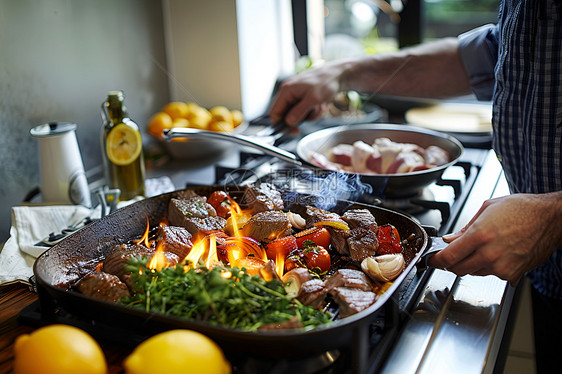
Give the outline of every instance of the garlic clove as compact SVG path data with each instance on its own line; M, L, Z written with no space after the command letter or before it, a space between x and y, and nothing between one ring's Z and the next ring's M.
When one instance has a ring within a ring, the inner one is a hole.
M405 264L403 255L399 253L397 254L391 254L365 258L362 262L361 265L362 270L373 279L378 281L387 282L394 280L403 271Z
M312 279L313 279L308 269L299 267L297 267L284 274L282 278L282 282L286 283L285 288L287 295L291 298L295 298L299 293L302 284Z
M293 227L297 229L304 229L306 226L306 222L304 218L297 213L294 213L289 211L288 213L287 211L287 216L289 221L292 226Z

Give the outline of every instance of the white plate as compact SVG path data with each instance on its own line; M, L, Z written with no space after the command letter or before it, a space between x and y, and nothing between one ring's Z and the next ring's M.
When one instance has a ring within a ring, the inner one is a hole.
M491 105L484 104L454 103L444 103L428 107L411 109L406 112L405 117L407 123L439 131L459 133L482 134L490 134L492 131L491 121L492 115L492 110Z

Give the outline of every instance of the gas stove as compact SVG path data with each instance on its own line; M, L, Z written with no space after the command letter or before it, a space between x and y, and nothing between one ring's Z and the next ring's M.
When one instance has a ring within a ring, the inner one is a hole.
M458 277L451 273L435 269L418 270L414 268L368 329L358 333L349 348L297 360L263 360L250 354L229 356L235 373L375 373L450 372L451 366L463 362L462 368L454 367L459 372L482 372L482 368L491 372L502 348L501 341L506 329L513 289L495 277ZM508 193L499 164L491 150L484 148L465 147L465 152L456 164L447 168L441 177L415 195L407 198L393 199L373 195L346 180L328 180L310 170L296 167L281 160L246 149L233 147L221 160L208 160L207 164L176 161L149 173L150 177L169 176L178 189L194 185L244 185L259 182L273 183L280 189L321 195L326 183L338 183L336 198L380 206L405 214L421 224L431 237L435 237L458 230L469 221L485 199ZM60 311L60 320L77 324L97 337L110 343L135 345L145 337L129 334L126 342L119 339L114 326L90 325ZM42 316L36 308L30 308L19 315L29 323L40 324ZM277 137L275 145L292 152L298 137ZM447 349L447 359L437 357ZM457 344L454 351L446 344ZM440 365L446 360L450 365Z

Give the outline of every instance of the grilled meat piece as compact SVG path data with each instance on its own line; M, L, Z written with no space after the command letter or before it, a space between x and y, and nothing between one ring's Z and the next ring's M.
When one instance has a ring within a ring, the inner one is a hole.
M103 272L94 272L85 276L77 285L79 291L84 294L104 301L115 302L123 297L130 296L129 291L125 283L121 282L117 276Z
M367 227L359 227L351 230L350 237L347 239L349 255L353 261L360 262L364 260L365 258L376 255L377 251L379 245L376 232Z
M226 223L225 219L217 216L215 209L211 205L207 203L205 197L196 196L188 199L171 199L168 208L168 219L171 225L185 227L192 235L196 235L198 231L222 230Z
M346 256L350 256L353 261L360 261L369 256L374 255L378 246L378 242L376 237L376 233L378 229L378 225L375 218L369 210L365 209L353 209L345 212L342 218L349 226L352 230L342 230L328 227L331 237L331 246L340 254Z
M102 270L106 273L116 275L122 282L127 282L129 273L125 270L125 266L128 264L128 260L133 257L138 257L145 256L149 259L154 252L154 248L148 248L144 246L135 244L122 244L120 245L115 245L106 257L104 261Z
M158 234L158 241L163 247L164 251L173 253L179 257L180 261L186 257L193 245L191 241L192 236L188 230L183 227L164 225L165 226L160 226Z
M335 288L342 287L352 288L356 288L365 291L372 291L373 287L373 283L365 273L359 270L351 269L339 269L325 281L326 288L330 291Z
M267 183L262 183L257 186L254 185L246 186L244 198L246 203L253 213L254 214L261 212L273 210L282 210L284 206L283 200L281 194L273 184Z
M352 232L351 230L345 230L337 229L330 227L326 227L330 234L332 248L336 250L340 255L347 256L349 255L349 249L347 239L351 236Z
M357 288L345 287L337 287L328 291L338 305L340 316L344 318L359 312L369 307L375 302L377 297L374 292L366 291Z
M347 211L343 214L342 218L349 226L352 229L359 227L363 227L367 226L376 232L378 227L376 220L372 213L366 209L353 209Z
M193 190L181 190L183 191L178 191L174 196L179 199L191 199L189 198L200 196Z
M304 305L308 305L313 307L317 309L322 309L324 306L325 299L328 292L324 282L318 279L312 279L302 284L298 294L297 299L299 301Z
M150 260L155 252L155 248L148 248L144 246L135 244L123 244L114 246L104 261L102 270L106 273L115 275L131 289L130 274L126 269L126 266L130 258L145 256ZM171 266L173 266L180 262L180 257L176 254L172 252L164 252L167 262Z
M330 221L341 222L345 223L342 219L337 213L331 212L318 208L311 206L295 206L293 211L300 215L305 219L307 228L313 227L316 222L325 221Z
M290 224L286 214L281 211L268 211L266 212L261 212L254 215L246 222L241 231L244 236L249 236L260 242L268 242L286 235L286 232L290 230Z

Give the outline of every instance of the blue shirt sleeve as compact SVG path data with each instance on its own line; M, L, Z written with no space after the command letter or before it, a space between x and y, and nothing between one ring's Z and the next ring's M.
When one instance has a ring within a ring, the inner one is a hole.
M468 74L471 87L478 100L487 101L492 99L495 81L494 72L498 54L498 30L496 25L489 24L480 27L460 35L459 38L459 48L464 67Z

